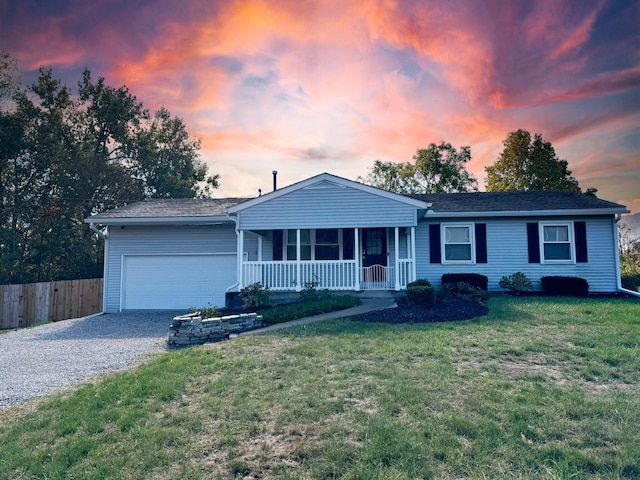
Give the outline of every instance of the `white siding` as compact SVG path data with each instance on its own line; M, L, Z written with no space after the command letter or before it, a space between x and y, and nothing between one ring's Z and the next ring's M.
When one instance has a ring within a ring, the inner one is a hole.
M239 212L240 229L249 230L264 230L298 228L338 228L412 226L416 224L416 207L400 202L352 188L324 184L319 188L303 188L247 208Z
M588 263L562 264L528 264L527 222L554 220L547 218L470 219L457 219L453 221L473 221L487 224L487 250L488 262L484 264L451 265L447 264L431 264L429 246L429 223L448 222L444 218L420 222L416 230L417 278L427 278L435 287L441 287L441 276L446 273L478 273L487 276L489 280L489 291L500 291L498 283L502 277L519 271L523 272L532 280L535 290L541 290L540 277L557 275L579 277L588 280L590 292L613 292L617 290L617 282L615 262L615 243L613 234L612 217L582 217L569 220L586 221L588 259Z
M199 254L235 254L237 249L236 233L232 224L208 226L185 226L141 227L127 226L123 229L119 227L109 227L109 251L105 263L104 282L105 308L107 312L120 311L120 304L122 272L122 261L123 255L136 255Z

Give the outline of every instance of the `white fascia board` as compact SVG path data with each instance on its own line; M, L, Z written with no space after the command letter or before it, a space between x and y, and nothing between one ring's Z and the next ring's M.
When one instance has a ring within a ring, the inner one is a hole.
M615 208L609 208L605 209L549 210L544 210L506 211L454 212L439 212L430 210L421 217L425 219L442 217L451 218L474 217L529 217L552 216L580 216L585 215L589 216L596 215L612 215L620 213L629 213L629 210L623 210Z
M228 213L232 214L263 202L268 201L298 190L303 189L323 181L328 181L343 187L352 188L395 201L423 209L427 208L426 202L383 190L340 177L327 173L323 173L288 186L241 203L227 209Z
M109 218L98 219L90 217L84 220L85 223L101 225L168 225L185 224L198 225L209 224L234 223L226 216L187 216L183 217L131 217Z

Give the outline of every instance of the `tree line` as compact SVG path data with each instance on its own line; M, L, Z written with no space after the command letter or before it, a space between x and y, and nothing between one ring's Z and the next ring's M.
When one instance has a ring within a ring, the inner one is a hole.
M466 165L471 159L471 151L469 146L463 146L458 150L449 143L443 141L438 145L432 142L427 149L418 149L411 162L400 163L376 161L366 177L359 179L364 183L399 194L450 193L474 192L478 190L478 180L466 170ZM566 160L559 159L551 143L543 139L541 134L531 135L528 131L521 129L508 134L503 143L504 148L495 163L484 168L487 174L486 190L490 192L503 191L556 190L582 191L578 181L572 176ZM596 188L588 188L584 193L595 195Z
M41 68L34 84L23 86L16 60L3 50L0 54L0 284L18 283L98 277L102 275L103 242L82 221L90 215L146 198L184 198L206 196L218 186L219 175L208 175L207 166L199 161L200 142L189 135L182 119L173 116L164 107L152 113L124 86L116 88L106 85L104 78L94 79L89 69L84 71L75 91L56 78L51 69Z

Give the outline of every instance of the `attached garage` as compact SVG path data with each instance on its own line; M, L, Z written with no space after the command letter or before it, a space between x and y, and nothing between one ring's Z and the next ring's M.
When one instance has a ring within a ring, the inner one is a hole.
M225 291L236 282L236 270L237 266L235 254L187 254L183 255L124 255L122 269L121 305L123 310L144 309L183 309L203 307L209 304L216 306L225 306Z

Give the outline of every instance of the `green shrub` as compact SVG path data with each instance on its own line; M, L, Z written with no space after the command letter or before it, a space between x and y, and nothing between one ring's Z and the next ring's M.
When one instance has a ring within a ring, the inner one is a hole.
M219 308L208 303L208 307L200 308L201 309L190 308L187 313L199 313L203 319L221 317L222 315L221 311Z
M531 291L533 287L532 282L528 278L523 272L517 272L513 274L508 276L503 276L499 282L500 288L516 293Z
M271 305L271 296L268 287L263 287L259 281L242 289L239 295L243 302L243 306L245 310Z
M541 278L542 287L544 294L554 296L569 296L584 297L588 296L588 283L585 279L577 277L557 276L547 276Z
M329 298L330 294L329 290L327 289L318 290L317 287L319 284L318 280L311 282L306 282L303 287L300 293L300 298L302 302L306 302L323 300Z
M446 283L443 285L442 294L446 297L460 297L483 301L487 298L487 294L486 290L477 287L467 282L460 281L462 282L450 283Z
M427 279L418 279L414 281L407 284L407 288L415 286L424 286L428 287L432 285L431 284Z
M621 277L622 287L629 290L634 291L640 291L640 273L635 275L624 275Z
M442 281L443 287L447 284L454 284L463 282L471 285L476 288L486 291L488 290L488 278L484 275L472 273L450 273L442 275Z
M407 287L407 300L410 304L428 307L435 305L436 301L436 297L435 290L432 286L418 285L413 285L409 284Z

